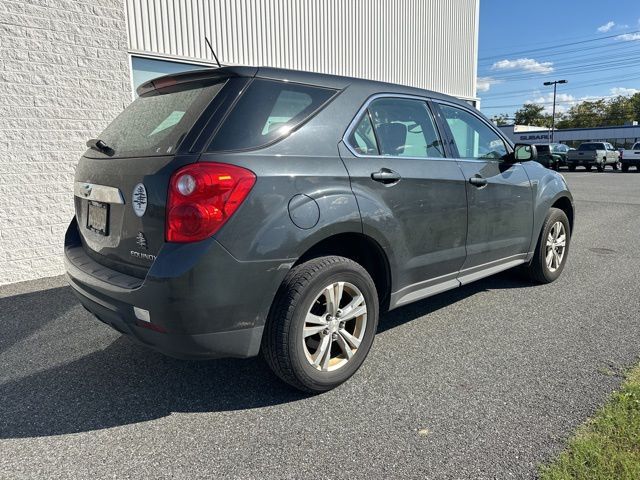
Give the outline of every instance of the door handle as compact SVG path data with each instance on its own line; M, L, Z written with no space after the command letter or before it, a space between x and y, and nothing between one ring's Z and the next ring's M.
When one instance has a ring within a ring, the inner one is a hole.
M390 184L398 182L401 178L400 174L392 170L385 168L383 168L378 171L371 174L371 178L375 181L380 182L384 184Z
M476 175L476 176L469 178L469 183L470 183L475 186L480 188L487 185L488 182L487 179L479 175Z

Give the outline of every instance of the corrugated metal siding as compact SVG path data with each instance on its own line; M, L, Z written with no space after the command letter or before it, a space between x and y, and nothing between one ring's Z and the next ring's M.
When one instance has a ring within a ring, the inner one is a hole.
M221 63L272 66L352 76L392 82L436 90L465 98L474 98L477 55L478 0L147 0L126 0L130 50L136 52L147 52L161 55L214 61L204 42L205 35L211 40Z

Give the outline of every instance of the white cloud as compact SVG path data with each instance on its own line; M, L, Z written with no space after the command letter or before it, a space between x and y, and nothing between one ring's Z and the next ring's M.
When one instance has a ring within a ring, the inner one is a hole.
M615 96L623 95L624 96L629 96L640 92L640 90L635 88L617 87L615 87L610 89L610 93Z
M494 63L491 68L494 70L522 70L535 73L547 74L553 72L554 70L552 62L539 62L533 59L525 58L513 60L506 59Z
M491 77L477 77L477 92L485 92L489 91L492 86L498 84L503 83L503 80L495 79Z
M573 95L562 93L557 93L556 98L556 115L566 112L570 107L575 105L581 101L581 99L576 99ZM553 92L548 93L526 101L525 103L542 104L545 114L552 114L553 108Z
M640 41L640 33L628 33L626 34L622 34L615 37L615 39L625 41Z
M603 33L607 32L612 29L615 25L615 22L611 21L610 21L605 24L597 28L597 31Z

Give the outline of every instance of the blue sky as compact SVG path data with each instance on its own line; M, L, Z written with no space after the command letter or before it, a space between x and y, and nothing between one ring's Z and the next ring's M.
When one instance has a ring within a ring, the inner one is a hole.
M570 83L558 86L557 110L562 111L584 99L608 97L617 94L630 94L640 90L640 0L582 1L543 0L533 1L495 0L480 0L480 17L478 79L478 95L481 99L481 109L489 118L500 113L512 114L525 102L540 103L551 113L552 87L543 86L544 81L566 79Z

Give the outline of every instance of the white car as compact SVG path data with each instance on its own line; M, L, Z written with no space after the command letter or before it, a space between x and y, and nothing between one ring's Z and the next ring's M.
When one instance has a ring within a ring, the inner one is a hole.
M631 149L626 149L620 152L621 154L620 158L622 171L627 172L631 166L635 167L640 173L640 142L638 142L633 145Z

